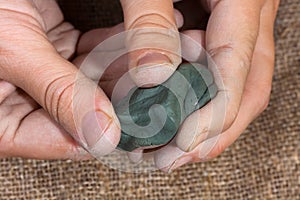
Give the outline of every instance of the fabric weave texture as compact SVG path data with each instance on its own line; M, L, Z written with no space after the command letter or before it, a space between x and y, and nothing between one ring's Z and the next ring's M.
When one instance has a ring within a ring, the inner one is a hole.
M21 199L114 199L145 199L149 200L160 199L294 199L300 199L300 49L300 5L299 0L282 0L280 7L275 29L276 49L276 61L275 72L270 104L266 111L256 120L252 123L236 142L219 157L207 163L190 164L179 169L168 175L158 171L150 173L137 174L120 172L109 168L96 161L42 161L14 158L0 160L0 199L10 200ZM98 27L105 27L113 25L122 21L122 11L118 0L59 0L67 19L72 22L75 26L83 31Z

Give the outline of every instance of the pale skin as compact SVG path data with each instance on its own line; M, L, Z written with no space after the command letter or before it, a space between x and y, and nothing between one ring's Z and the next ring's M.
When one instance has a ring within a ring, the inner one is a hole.
M177 32L177 27L182 25L182 16L174 10L171 0L162 1L134 0L121 0L125 16L125 23L110 29L98 29L85 34L81 39L77 48L80 33L69 24L63 22L63 17L55 1L31 0L2 0L0 4L0 39L0 157L21 157L41 159L87 159L91 157L73 138L79 140L88 150L92 149L95 154L100 155L113 151L120 137L120 127L110 102L103 91L109 93L109 80L96 90L94 111L90 109L86 100L78 97L87 96L94 91L95 85L86 77L82 76L82 83L74 98L71 99L78 68L74 65L79 65L85 55L106 38L125 29L162 27ZM193 38L209 52L220 73L212 72L224 81L219 85L220 91L217 97L205 107L191 115L184 123L173 142L156 153L155 158L157 167L164 171L171 171L187 163L209 160L221 154L267 106L270 94L274 64L274 50L273 31L279 0L242 1L238 0L201 0L201 5L211 13L206 32L197 30L190 30L183 32ZM161 83L167 79L178 66L180 59L172 54L155 49L136 51L128 56L133 79L138 85L147 87ZM220 124L210 124L212 105L220 105L225 96L227 100L224 122L221 128L221 133L216 143L208 154L203 155L201 151L207 135L214 135ZM193 62L202 58L203 51L187 48L189 44L182 42L182 52ZM130 40L130 45L146 45L150 37L159 37L158 33L152 34L141 34ZM163 45L175 53L181 45L177 36L166 39ZM91 116L86 117L86 113L96 112L97 121L88 120ZM68 61L76 50L78 57L73 64ZM71 107L72 103L81 107L76 113ZM75 126L76 122L82 124L82 129ZM144 68L146 63L152 67ZM118 77L118 73L110 77ZM86 121L93 124L85 125ZM96 127L91 131L90 127Z

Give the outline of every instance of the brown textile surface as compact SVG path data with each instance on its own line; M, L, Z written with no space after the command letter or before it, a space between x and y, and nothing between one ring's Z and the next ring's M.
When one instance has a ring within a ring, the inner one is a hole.
M300 199L300 101L299 97L300 93L300 5L299 0L282 0L276 24L275 34L276 38L276 66L270 105L267 110L254 122L250 126L238 140L218 158L206 163L191 164L180 169L169 175L156 171L151 173L140 174L124 173L108 168L96 161L73 162L69 161L41 161L21 159L1 159L0 164L0 199L135 199ZM109 26L122 20L120 6L117 1L107 0L88 0L74 1L60 0L61 5L67 13L66 17L72 21L75 25L83 30L87 30L94 27Z

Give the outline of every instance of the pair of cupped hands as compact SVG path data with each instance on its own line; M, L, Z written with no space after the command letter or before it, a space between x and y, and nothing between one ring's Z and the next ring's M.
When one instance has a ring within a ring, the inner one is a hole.
M191 62L197 62L202 59L205 52L184 40L180 41L178 37L166 37L163 32L152 32L146 30L165 29L175 32L183 23L183 18L179 11L174 10L172 0L121 0L124 13L124 23L111 28L98 29L82 34L69 23L64 21L63 15L55 0L1 0L0 5L0 157L19 157L39 159L92 159L91 152L95 157L111 153L116 147L120 138L120 125L111 103L105 92L109 93L107 85L118 76L118 70L108 74L103 87L95 87L96 83L79 72L78 68L88 53L102 41L125 30L146 29L131 37L128 44L134 46L146 46L155 40L159 41L164 38L161 48L139 50L131 54L128 59L132 78L138 85L152 85L164 82L178 66L180 59L170 52L177 52L180 45L184 58ZM171 171L188 162L205 161L215 157L236 140L244 130L267 106L271 89L272 77L274 66L274 46L273 35L274 21L280 0L261 0L251 1L229 0L199 0L200 4L210 15L206 30L187 30L181 33L191 38L206 49L218 72L212 71L215 77L219 76L220 82L216 81L220 90L216 97L203 108L195 112L185 120L172 143L158 151L155 156L156 166L165 171ZM221 133L209 152L203 153L203 146L210 143L209 135L213 135L221 121L214 122L212 118L212 110L222 109L225 97L226 103ZM91 97L94 105L89 104Z

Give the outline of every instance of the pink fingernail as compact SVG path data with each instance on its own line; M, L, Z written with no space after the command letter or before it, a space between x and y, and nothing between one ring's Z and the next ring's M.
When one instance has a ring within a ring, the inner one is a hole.
M83 131L83 135L85 139L87 144L90 148L94 146L103 135L104 133L108 128L112 122L112 120L108 115L103 112L99 111L100 112L91 112L86 115L83 120L82 131Z
M82 132L87 145L86 149L96 158L99 159L103 156L108 154L115 150L120 138L120 129L119 125L115 123L111 117L103 112L100 111L96 112L91 112L86 115L83 121Z
M173 73L176 69L177 66L174 66L169 58L163 54L154 52L152 53L148 53L138 60L137 67L133 68L130 72L138 86L143 87L151 87L162 83L166 81Z
M165 63L171 63L171 61L166 55L159 53L153 52L151 52L146 54L141 58L140 58L138 62L138 66L143 66L148 65L150 66L157 65Z

